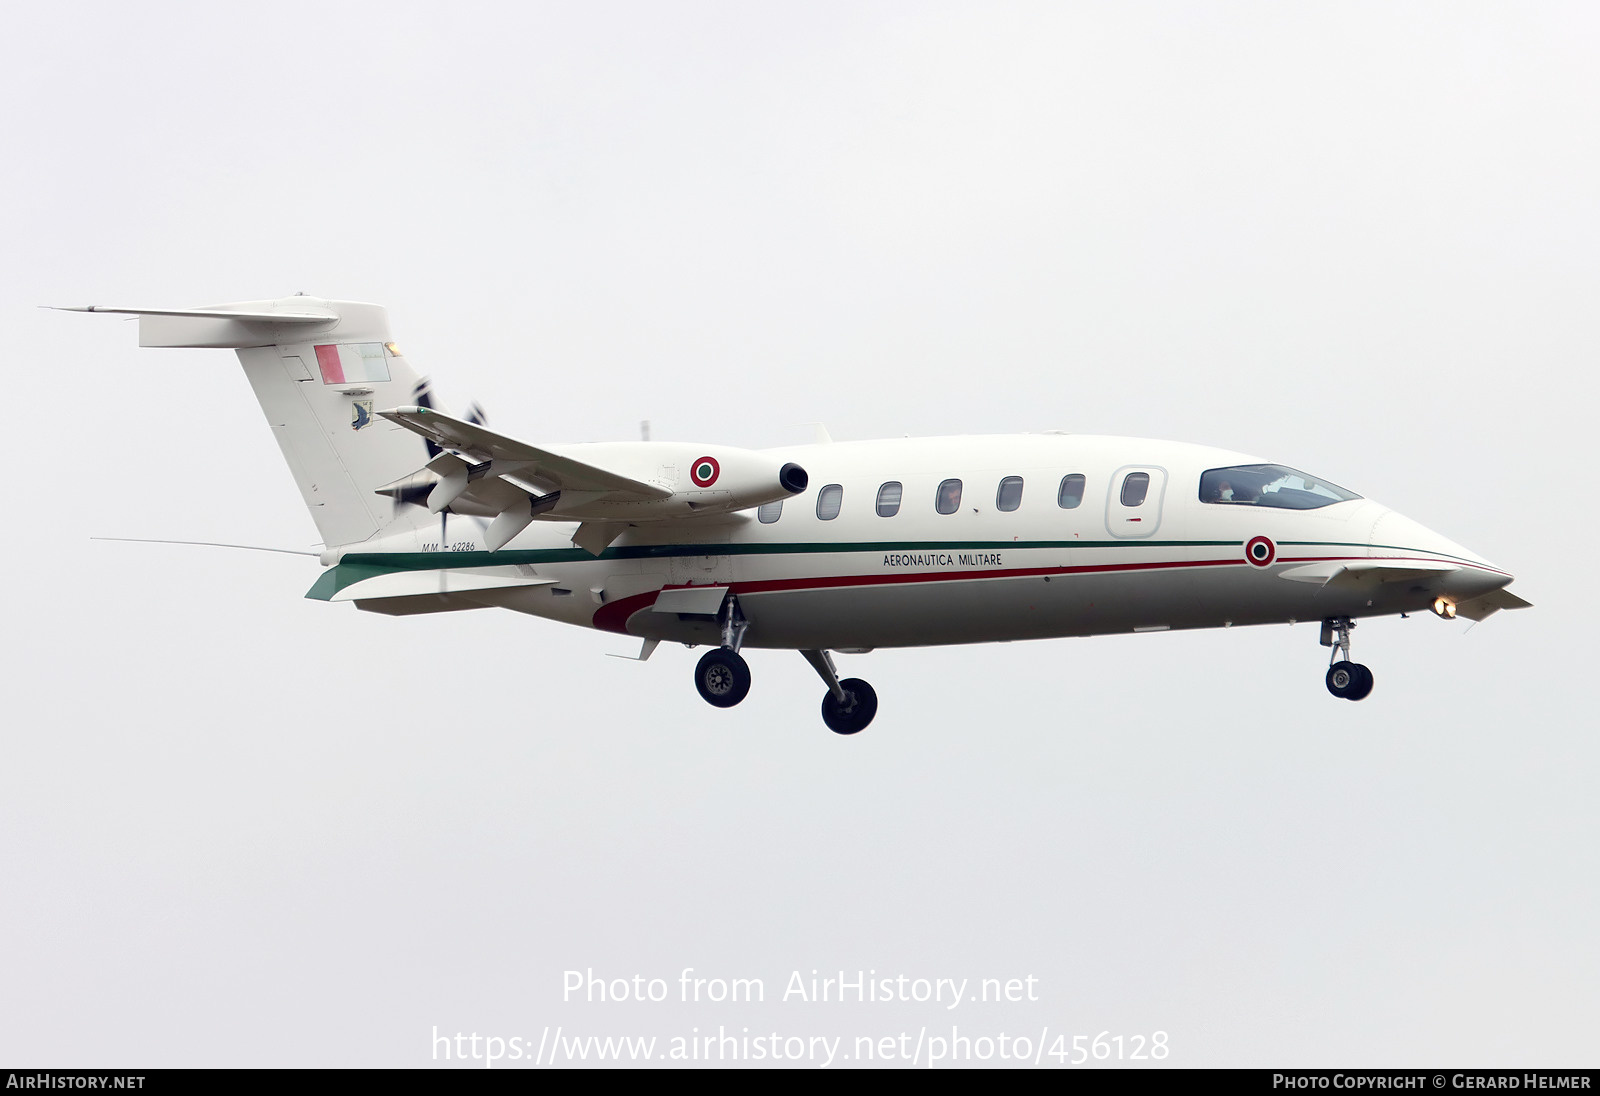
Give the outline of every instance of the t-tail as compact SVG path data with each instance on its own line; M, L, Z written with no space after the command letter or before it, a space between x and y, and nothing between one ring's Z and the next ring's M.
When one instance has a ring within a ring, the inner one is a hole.
M395 523L428 520L425 510L410 516L390 486L419 469L429 457L418 435L376 415L378 410L417 403L427 388L392 340L386 310L378 305L299 297L182 309L89 306L70 310L138 315L141 347L234 348L324 543L331 548L367 541ZM390 485L389 498L376 492Z

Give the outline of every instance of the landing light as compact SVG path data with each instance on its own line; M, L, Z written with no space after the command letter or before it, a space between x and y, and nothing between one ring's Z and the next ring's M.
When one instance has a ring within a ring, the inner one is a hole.
M1457 608L1455 604L1441 597L1436 599L1433 603L1432 608L1434 612L1442 618L1447 619L1452 619L1456 618Z

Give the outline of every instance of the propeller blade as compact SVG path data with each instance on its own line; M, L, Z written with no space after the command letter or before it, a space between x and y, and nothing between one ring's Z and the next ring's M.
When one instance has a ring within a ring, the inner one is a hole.
M429 377L421 377L415 386L412 399L414 405L431 410L437 410L434 404ZM423 438L430 459L439 455L443 450L439 445L430 439Z

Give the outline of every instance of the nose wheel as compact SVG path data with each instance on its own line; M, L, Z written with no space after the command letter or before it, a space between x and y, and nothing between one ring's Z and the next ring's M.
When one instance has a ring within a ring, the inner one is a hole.
M1330 666L1325 677L1325 683L1330 693L1337 698L1355 701L1365 699L1373 690L1374 676L1366 666L1350 661L1350 631L1356 626L1348 616L1323 620L1320 640L1321 645L1330 647Z
M1364 699L1372 690L1374 681L1373 674L1366 666L1346 661L1339 661L1330 666L1325 679L1328 690L1336 697L1353 701Z

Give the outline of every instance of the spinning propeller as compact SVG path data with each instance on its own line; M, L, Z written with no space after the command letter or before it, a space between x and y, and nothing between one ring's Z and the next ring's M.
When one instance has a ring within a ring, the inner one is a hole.
M395 514L403 506L426 506L428 498L436 485L435 481L422 482L401 482L379 490L391 498ZM412 404L430 410L440 410L435 405L429 378L423 377L417 382L412 395ZM481 404L475 401L469 405L464 421L477 425L487 426L487 415ZM442 447L430 439L423 438L430 461L445 451ZM441 526L441 545L446 544L449 512L448 508L440 512Z

